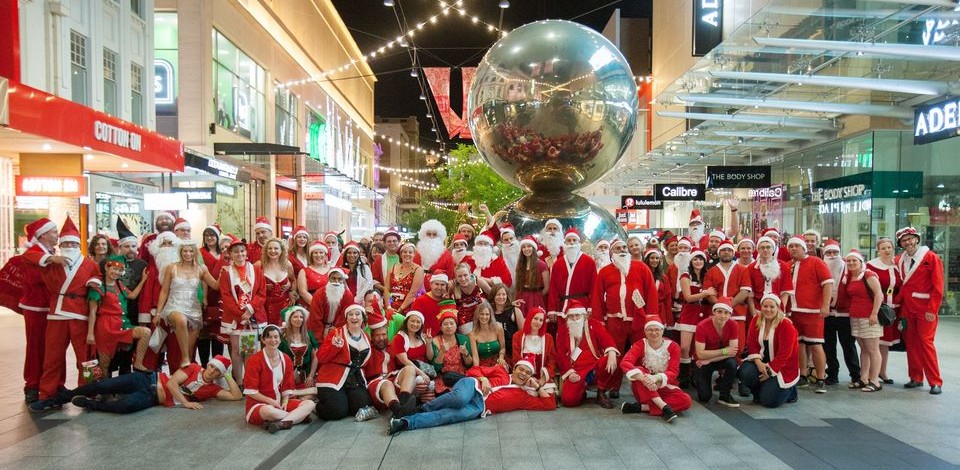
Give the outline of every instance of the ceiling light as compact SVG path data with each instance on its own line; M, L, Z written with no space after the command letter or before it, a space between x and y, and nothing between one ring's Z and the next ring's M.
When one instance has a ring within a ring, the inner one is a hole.
M48 151L52 150L52 145L48 143L43 143L41 147L43 151Z
M506 9L510 7L510 2L507 0L501 0L499 3L499 8L504 9Z
M422 92L419 97L420 100L424 100L425 102L426 98L426 97Z
M384 0L383 4L387 7L393 7L395 3L394 4L394 0Z
M744 138L742 137L738 137L737 139L737 143L739 144L743 144L744 142Z
M418 73L415 67L410 70L410 76L415 78L418 77Z
M945 186L943 183L941 183L937 185L936 188L942 189L946 187Z

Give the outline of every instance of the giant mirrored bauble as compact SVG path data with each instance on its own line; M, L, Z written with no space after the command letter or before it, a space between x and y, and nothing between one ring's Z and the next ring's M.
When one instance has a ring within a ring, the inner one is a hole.
M613 167L627 147L635 131L638 100L636 84L628 64L616 47L600 34L582 25L568 21L550 20L532 23L513 30L490 49L479 65L468 96L468 123L479 152L497 173L508 180L535 194L566 193L583 187L597 180Z
M527 195L503 208L506 213L500 222L511 222L518 238L528 235L537 234L542 230L547 219L558 218L565 230L574 226L585 241L589 240L593 246L601 239L610 240L615 236L625 240L625 234L620 224L608 211L580 196L568 192L565 196L551 195L546 197L536 194Z

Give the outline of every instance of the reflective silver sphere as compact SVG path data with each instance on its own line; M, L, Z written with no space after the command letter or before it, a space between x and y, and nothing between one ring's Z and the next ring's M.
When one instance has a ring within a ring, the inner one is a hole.
M532 23L513 30L491 48L480 63L468 95L468 123L479 152L498 174L531 193L569 192L583 187L597 180L613 167L624 152L634 133L638 106L637 88L629 66L617 48L599 33L574 22L554 20Z
M514 225L517 238L519 239L528 235L538 235L548 219L557 218L562 224L564 231L571 227L577 228L584 240L594 246L601 239L610 240L615 236L625 240L626 234L614 216L601 207L578 195L570 193L565 196L551 194L545 197L537 194L526 195L503 208L507 213L499 222L508 221Z

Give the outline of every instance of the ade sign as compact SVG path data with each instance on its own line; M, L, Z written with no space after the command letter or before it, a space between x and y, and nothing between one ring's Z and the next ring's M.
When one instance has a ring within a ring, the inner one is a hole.
M693 31L693 56L702 57L718 45L722 41L723 19L723 0L693 0L694 4Z
M914 144L918 145L930 143L956 136L960 130L960 100L955 98L941 102L920 107L915 110L914 131Z
M706 189L704 184L655 184L654 195L658 201L704 201Z

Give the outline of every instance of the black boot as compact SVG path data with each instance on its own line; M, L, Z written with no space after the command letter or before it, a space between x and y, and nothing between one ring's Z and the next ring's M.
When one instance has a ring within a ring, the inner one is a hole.
M680 363L680 367L678 379L680 388L683 389L689 389L692 385L690 369L690 363Z

